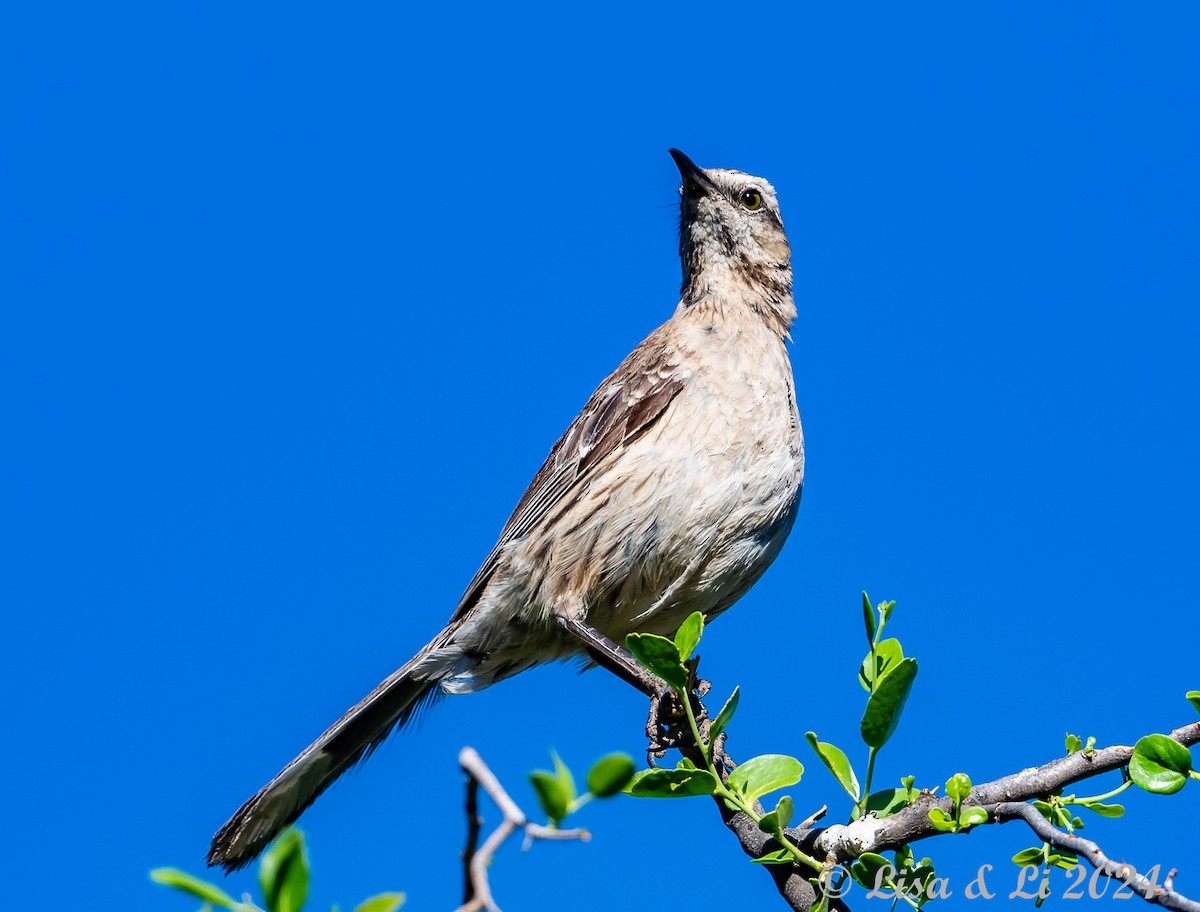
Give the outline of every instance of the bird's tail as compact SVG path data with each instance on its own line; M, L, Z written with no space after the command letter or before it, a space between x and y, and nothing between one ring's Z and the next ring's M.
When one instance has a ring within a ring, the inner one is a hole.
M249 864L275 836L298 818L329 785L381 743L394 728L407 722L423 702L434 695L441 680L462 671L465 659L463 650L453 643L454 628L447 628L407 663L379 684L373 691L338 720L237 811L214 836L207 858L209 866L221 865L228 873Z

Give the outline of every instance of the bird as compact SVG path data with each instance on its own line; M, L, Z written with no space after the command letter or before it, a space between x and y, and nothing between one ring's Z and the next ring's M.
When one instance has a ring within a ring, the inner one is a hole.
M619 645L630 632L670 635L696 610L710 621L746 593L778 555L796 520L804 476L804 441L787 344L796 315L790 250L774 188L766 180L736 170L702 169L678 149L669 150L681 175L679 249L682 267L681 298L669 319L646 337L597 388L545 459L441 633L346 713L239 809L216 833L206 860L229 873L248 864L342 774L364 758L435 696L475 692L539 664L577 657L609 667L653 695L654 680Z

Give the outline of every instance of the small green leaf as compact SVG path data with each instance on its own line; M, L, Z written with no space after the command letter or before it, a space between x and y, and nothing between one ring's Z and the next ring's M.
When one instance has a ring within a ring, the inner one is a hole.
M790 796L784 795L779 800L773 813L777 816L780 830L786 829L794 813L794 803Z
M1075 734L1068 733L1065 738L1065 743L1066 751L1068 755L1082 750L1083 744L1082 740Z
M859 675L859 684L870 694L875 680L897 665L904 658L902 648L898 639L890 638L882 641L876 645L874 653L874 663L872 659L872 654L868 653L861 665Z
M907 789L886 789L871 794L865 801L865 813L873 814L878 818L884 818L890 816L910 804L913 797ZM851 820L859 819L859 810L856 806L852 812Z
M881 748L895 731L917 672L917 662L911 658L904 658L875 682L875 688L869 700L860 725L860 733L868 747Z
M869 598L868 594L864 591L862 597L863 614L868 644L873 643L877 630L877 624L875 610Z
M688 616L678 630L674 639L678 654L685 661L690 658L700 640L704 624L703 614L697 611Z
M657 635L631 633L626 638L626 647L642 665L679 691L685 690L687 683L687 672L682 663L679 651L673 641Z
M399 892L388 892L371 897L356 906L354 912L394 912L402 906L406 899L406 894Z
M607 798L619 793L631 780L635 771L635 762L629 755L619 752L606 755L595 762L587 774L587 789L598 798Z
M981 807L971 807L963 809L959 819L960 825L964 827L970 827L986 823L988 816L987 811Z
M882 623L885 624L889 622L894 611L896 603L894 600L880 603L878 607L880 614Z
M1025 849L1012 857L1012 861L1019 866L1024 866L1032 864L1040 864L1044 856L1044 850L1040 847Z
M1098 801L1084 802L1083 806L1101 816L1109 818L1118 818L1124 815L1125 809L1121 804L1106 804Z
M752 863L761 864L789 864L796 860L786 849L780 849L766 854L758 858L752 859Z
M1053 822L1054 816L1054 809L1051 804L1041 800L1035 800L1030 803L1038 810L1041 815L1049 821Z
M150 878L155 882L180 890L205 902L231 910L240 908L241 904L213 884L199 879L181 870L170 867L164 867L151 870Z
M302 832L294 828L289 828L276 838L264 854L259 869L259 878L268 912L299 912L307 898L308 880L308 860Z
M706 770L674 769L651 769L638 772L623 791L635 797L652 798L678 798L713 794L717 786L715 778Z
M543 770L535 770L529 773L529 779L534 788L538 802L554 827L566 817L571 799L567 797L560 779L553 773Z
M1186 693L1186 698L1197 711L1200 712L1200 690L1193 690Z
M774 834L779 832L780 828L778 816L774 810L764 815L758 822L759 829L767 833Z
M943 832L949 832L955 830L955 821L941 807L935 806L929 810L929 819L934 828Z
M864 887L874 887L879 876L880 870L889 869L894 873L896 868L882 856L875 853L865 852L850 865L850 873L854 880Z
M957 807L969 796L972 786L970 778L965 773L955 773L945 784L945 794L952 799Z
M739 793L751 802L770 792L796 784L800 781L803 771L803 765L793 757L777 754L766 754L751 758L733 770L726 779L726 788Z
M557 779L565 796L568 806L574 801L577 795L577 791L573 776L570 770L561 759L557 752L552 750L551 753Z
M1071 827L1074 829L1081 829L1085 828L1084 821L1080 817L1076 816L1071 819Z
M1072 853L1066 852L1051 852L1047 859L1048 864L1066 870L1072 870L1077 866L1078 862L1077 856Z
M710 727L709 734L710 743L714 743L721 733L725 731L737 708L740 695L740 688L736 687L720 711Z
M860 787L853 769L845 753L835 746L818 740L815 732L809 731L806 735L806 739L819 758L826 767L835 777L844 790L857 802L860 796Z
M1183 787L1192 768L1191 755L1187 748L1165 735L1153 734L1142 737L1135 745L1129 764L1129 773L1134 782L1142 788L1155 794L1173 794Z

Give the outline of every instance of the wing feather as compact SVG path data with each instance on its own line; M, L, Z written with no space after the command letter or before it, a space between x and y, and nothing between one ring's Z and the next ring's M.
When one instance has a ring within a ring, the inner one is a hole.
M645 432L656 422L685 385L673 352L660 346L657 331L634 351L596 390L580 413L555 444L503 528L496 544L469 585L452 617L452 622L461 618L476 602L497 566L506 545L530 533L577 489L591 478L599 465L612 458Z

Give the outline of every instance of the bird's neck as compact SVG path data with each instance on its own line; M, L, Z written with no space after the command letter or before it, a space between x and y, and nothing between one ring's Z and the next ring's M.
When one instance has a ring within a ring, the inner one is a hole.
M715 317L734 314L754 314L781 338L788 338L791 325L797 315L792 290L792 274L790 266L785 263L775 268L750 270L711 268L685 275L681 296L681 308L702 317L711 314Z

